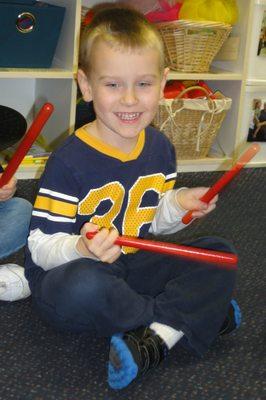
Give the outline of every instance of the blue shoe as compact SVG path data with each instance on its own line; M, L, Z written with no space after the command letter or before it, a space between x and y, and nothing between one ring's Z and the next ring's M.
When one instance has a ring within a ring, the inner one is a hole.
M122 335L114 335L111 339L108 368L108 383L112 389L122 389L129 385L136 378L143 375L150 369L155 367L166 357L168 350L162 339L149 328L142 327L132 331L128 332Z
M237 303L236 300L232 299L230 304L228 313L226 318L219 332L219 335L229 334L230 333L237 329L238 329L241 324L241 318L242 320L241 312L240 308Z

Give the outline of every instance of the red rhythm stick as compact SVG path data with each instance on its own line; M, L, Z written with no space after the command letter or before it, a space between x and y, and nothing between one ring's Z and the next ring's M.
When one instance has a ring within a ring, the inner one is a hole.
M253 144L247 149L232 168L224 174L222 176L200 199L202 202L209 203L215 196L217 194L233 179L250 160L257 154L261 147L257 144ZM193 211L188 211L182 219L183 224L187 224L192 221L193 217L192 216Z
M52 113L54 109L53 105L50 103L45 103L37 115L28 131L20 143L16 151L12 157L9 163L0 178L0 188L10 181L10 180L15 173L21 162L34 142Z
M232 253L221 252L193 247L189 246L178 245L170 243L147 240L126 236L120 236L116 239L115 244L122 246L134 247L139 249L163 254L186 257L192 260L201 261L212 263L223 264L223 268L233 270L237 270L237 265L238 259L236 255ZM86 232L86 237L91 240L97 232Z

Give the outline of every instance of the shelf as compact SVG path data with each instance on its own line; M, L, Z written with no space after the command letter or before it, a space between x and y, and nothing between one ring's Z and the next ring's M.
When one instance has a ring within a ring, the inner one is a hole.
M232 165L232 158L203 158L205 159L182 160L177 161L177 168L178 172L192 172L207 171L205 170L212 171L220 171L229 169ZM44 165L38 165L40 166L32 165L21 165L17 172L15 176L19 179L35 179L39 178L42 173L44 169Z
M61 79L66 79L68 78L73 79L73 71L65 69L59 68L51 68L47 69L45 68L41 69L15 68L0 68L0 79L3 78L38 78Z
M228 157L224 157L214 158L207 157L202 159L178 160L177 163L177 168L178 172L191 172L212 171L220 171L229 169L232 165L232 158Z
M266 79L257 79L251 78L246 80L246 85L251 86L257 86L264 87L264 91L266 88Z
M20 166L16 173L16 178L19 179L39 179L41 175L44 170L44 166L43 165L39 166L34 165L32 166L27 166L23 165L25 166Z
M195 160L180 160L177 164L177 171L180 173L193 172L216 171L224 171L228 170L232 167L233 163L233 158L219 158L215 159L215 158L210 159L209 157L205 159ZM245 168L261 168L266 166L263 160L257 161L250 161Z
M191 80L229 80L240 81L243 79L243 75L240 73L227 71L219 69L212 67L214 68L211 68L210 72L204 73L184 73L171 70L170 70L168 75L168 79Z
M178 161L177 166L177 171L180 173L192 172L215 171L222 171L229 170L232 166L233 162L232 158L203 158L205 159L183 160ZM16 173L16 177L19 179L38 179L41 175L44 169L44 165L40 166L21 166ZM246 168L256 168L265 167L265 162L261 161L250 162Z

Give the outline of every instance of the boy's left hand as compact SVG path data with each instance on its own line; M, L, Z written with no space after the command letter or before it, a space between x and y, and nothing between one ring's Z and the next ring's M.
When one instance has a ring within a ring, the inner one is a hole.
M208 191L209 187L197 187L195 188L185 188L181 190L176 193L176 199L178 203L183 209L187 211L194 210L192 214L192 218L201 218L215 209L217 200L218 200L218 194L207 204L199 199Z
M1 188L0 189L0 201L4 201L8 200L13 197L16 191L16 186L17 182L16 178L12 177L8 183L6 184ZM0 176L2 175L1 173Z

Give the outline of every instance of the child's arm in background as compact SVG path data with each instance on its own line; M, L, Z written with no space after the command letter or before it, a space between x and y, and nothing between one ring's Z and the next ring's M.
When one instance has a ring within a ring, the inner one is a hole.
M0 201L4 201L8 200L13 197L16 191L17 187L17 181L15 177L12 177L8 183L2 187L0 189ZM2 175L0 172L0 176Z
M199 199L208 191L209 187L197 187L195 188L181 188L177 190L171 190L167 191L160 201L156 213L149 231L154 234L169 234L174 233L188 226L182 223L183 216L190 210L195 210L193 213L193 218L200 218L211 212L216 207L216 203L218 199L216 195L208 205Z

